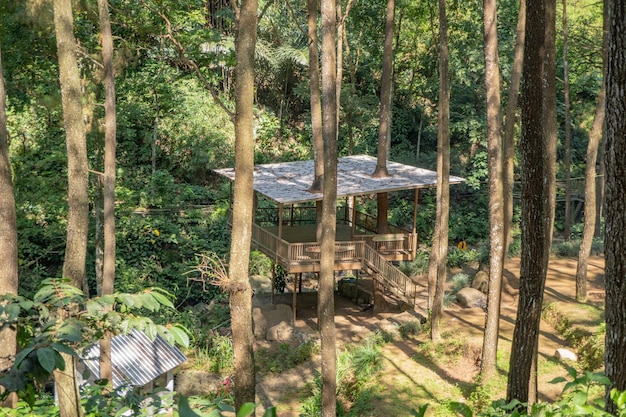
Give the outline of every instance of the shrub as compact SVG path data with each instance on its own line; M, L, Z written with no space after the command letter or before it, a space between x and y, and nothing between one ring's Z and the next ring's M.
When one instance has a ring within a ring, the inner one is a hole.
M407 339L411 336L419 334L421 330L422 326L419 321L410 321L400 325L398 328L398 332L403 339Z
M470 278L468 274L464 273L457 273L452 276L451 281L452 279L452 292L456 294L459 291L463 288L468 287L469 285Z

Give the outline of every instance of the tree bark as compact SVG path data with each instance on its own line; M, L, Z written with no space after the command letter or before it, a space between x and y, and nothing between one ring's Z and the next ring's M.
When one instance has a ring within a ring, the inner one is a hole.
M314 179L310 189L311 192L321 192L324 169L323 152L322 119L319 64L318 39L317 30L317 21L319 0L307 0L308 25L309 47L309 67L310 89L311 122L312 130L312 137L314 160Z
M446 276L446 265L448 245L449 208L450 139L450 131L449 127L450 115L449 109L450 95L448 68L449 59L446 5L445 0L439 0L439 96L438 129L437 176L437 201L436 218L431 255L429 262L429 297L431 312L431 340L438 341L441 337L441 333L439 321L442 315L443 305L444 287Z
M571 217L571 155L570 100L569 69L568 68L568 44L567 21L567 0L562 0L562 11L563 15L562 19L563 35L563 63L564 115L565 133L564 156L565 192L564 227L564 237L566 241L570 241Z
M0 197L0 246L0 294L18 294L18 256L16 210L12 179L12 174L9 153L9 137L7 127L6 110L6 96L4 80L2 69L2 50L0 44ZM0 373L11 367L17 352L16 330L5 326L0 332ZM10 394L5 401L0 402L0 407L14 408L16 404L16 394ZM0 386L0 393L4 392Z
M598 95L596 109L592 126L589 136L586 158L585 175L585 186L584 219L582 239L579 249L576 277L576 300L583 302L587 300L587 276L588 262L591 251L597 220L599 216L597 202L596 164L602 136L606 110L606 84L604 80ZM603 77L606 78L606 61L608 13L608 2L604 2L603 15L604 22L602 54L603 58Z
M321 343L322 405L322 417L336 417L336 350L334 294L334 249L336 234L337 160L337 135L336 64L336 44L335 40L336 28L336 0L323 0L321 9L322 23L322 91L323 119L324 153L324 176L323 187L324 193L322 214L320 278L318 297L318 308Z
M544 2L545 12L545 46L543 64L543 85L545 90L543 96L543 128L544 132L543 143L543 193L544 197L541 217L546 223L543 236L543 257L541 278L545 284L553 234L556 199L556 160L558 137L556 93L556 0L548 0ZM532 404L538 401L538 376L536 371L538 367L538 338L536 339L533 357L534 372L531 367L528 402ZM539 329L540 320L537 324Z
M378 178L383 178L389 176L386 162L388 158L390 149L391 121L391 104L393 77L393 43L395 12L395 0L388 0L386 12L385 35L383 57L383 65L381 79L381 87L380 98L378 139L377 156L377 164L371 177ZM389 232L388 216L388 193L379 193L377 196L377 233L385 234Z
M389 176L386 163L389 151L389 142L391 126L391 95L393 79L393 44L395 9L395 0L387 0L385 31L384 47L383 54L383 65L381 79L381 85L379 115L378 143L377 152L377 162L375 170L372 176L376 178L383 178Z
M63 277L71 279L71 284L81 289L86 278L86 254L88 234L88 172L85 128L82 112L81 79L75 54L76 46L73 29L73 21L71 0L54 0L53 7L62 102L68 161L68 205L67 238L63 270ZM69 356L65 355L66 368L64 372L55 371L55 379L59 392L59 405L61 417L82 415L82 408L80 404L80 396L75 377L74 360Z
M516 112L523 64L525 37L526 13L526 0L520 0L520 5L517 25L516 30L516 39L514 57L506 110L506 114L504 130L503 153L503 182L504 198L503 202L504 212L504 247L503 249L505 260L508 255L509 247L511 240L511 233L513 217L514 162L515 150L515 130Z
M490 245L490 261L487 308L480 375L482 383L487 381L496 373L496 357L498 344L502 278L503 270L503 260L504 235L503 228L504 216L502 203L503 199L502 164L502 147L500 101L500 78L498 54L497 23L497 9L495 0L484 0L484 44L487 124L489 195Z
M547 103L544 96L550 93L544 85L547 81L545 68L546 60L546 6L543 0L529 0L527 10L526 41L524 57L522 108L522 132L520 143L522 154L521 170L522 174L522 255L520 273L520 287L517 317L513 338L507 392L507 401L515 399L526 403L529 399L531 369L534 359L538 338L542 301L549 256L553 217L551 213L548 180L550 169L546 169L547 159L545 155L550 153L548 141L549 129L544 129L544 124L549 122L545 116Z
M116 106L113 59L113 42L112 38L108 0L98 0L104 74L105 94L105 141L104 164L104 194L103 198L104 214L104 245L102 295L109 295L114 293L116 244L115 231L115 218L116 144ZM112 383L111 342L112 335L107 332L100 344L101 359L100 366L100 377Z
M605 144L606 143L606 216L605 239L606 331L605 354L605 373L612 383L606 390L606 408L608 412L618 416L617 406L610 398L610 391L612 387L620 391L626 390L626 350L624 346L626 339L626 232L626 201L624 197L626 193L626 111L626 9L622 1L609 1L609 28L607 50Z
M229 266L230 300L234 355L234 372L237 378L234 390L236 408L238 411L245 402L255 402L255 374L253 353L252 310L252 292L248 275L253 213L254 134L253 129L254 75L254 56L256 40L258 0L243 0L237 12L236 61L236 69L235 100L236 104L235 127L235 166L236 174L234 188L233 215L233 224Z

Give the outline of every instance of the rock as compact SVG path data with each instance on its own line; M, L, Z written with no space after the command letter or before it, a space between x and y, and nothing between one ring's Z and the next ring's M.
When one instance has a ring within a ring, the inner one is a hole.
M474 288L467 287L462 289L456 294L458 303L464 307L478 307L485 308L486 304L486 298L484 294L479 290Z
M485 294L488 292L488 274L484 271L478 271L473 278L471 287L480 291Z
M253 324L253 330L255 338L263 338L267 330L267 322L264 316L263 312L261 308L257 307L258 308L253 308L252 312Z
M273 339L266 339L269 340L285 340L281 334L284 332L281 327L275 327L280 325L291 328L293 323L293 316L291 306L284 304L278 304L276 305L270 304L259 308L254 308L253 311L254 335L258 338L267 338L269 333Z
M567 349L563 348L560 348L556 350L555 355L558 359L560 359L572 361L576 362L577 360L577 355L573 352Z
M293 334L293 327L284 323L279 324L271 327L267 330L265 338L269 341L287 341L291 339Z

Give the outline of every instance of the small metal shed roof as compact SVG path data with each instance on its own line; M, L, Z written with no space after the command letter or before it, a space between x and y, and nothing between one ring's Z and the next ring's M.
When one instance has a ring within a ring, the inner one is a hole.
M338 158L337 197L343 197L421 188L436 186L437 180L437 174L433 171L387 160L387 166L390 176L386 178L374 178L370 175L375 171L377 159L367 155L357 155ZM279 203L290 204L320 200L324 197L322 193L312 193L308 191L312 183L314 175L314 160L288 162L257 165L254 170L254 190ZM234 168L216 169L215 172L234 181L235 177ZM450 175L449 180L451 184L463 182L463 178Z
M153 342L142 332L134 329L127 335L118 335L112 338L111 351L113 374L113 387L116 388L122 385L143 386L186 361L186 356L176 347L171 345L158 335ZM86 348L81 357L82 361L96 379L100 378L99 360L100 356L100 347L98 343Z

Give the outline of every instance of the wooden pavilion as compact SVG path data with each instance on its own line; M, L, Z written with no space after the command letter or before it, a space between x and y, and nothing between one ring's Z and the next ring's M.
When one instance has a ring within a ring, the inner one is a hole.
M376 179L371 176L376 166L376 158L365 155L339 157L337 169L337 194L338 202L345 200L345 204L337 205L337 230L335 250L335 271L354 270L363 271L372 276L374 285L391 293L413 305L417 285L393 264L394 261L407 261L415 259L418 239L416 224L419 189L437 186L436 172L391 161L386 162L390 177ZM323 194L309 192L314 176L314 161L301 161L257 165L254 170L254 184L255 196L264 198L256 206L252 234L252 246L269 257L287 273L296 275L294 282L294 319L296 300L296 282L301 281L302 272L320 272L320 246L316 239L316 201L322 200ZM403 190L414 190L414 206L412 230L389 224L388 233L376 233L377 219L357 210L356 197ZM231 180L231 188L235 177L234 168L216 169L217 173ZM450 176L450 184L463 182L463 178Z

